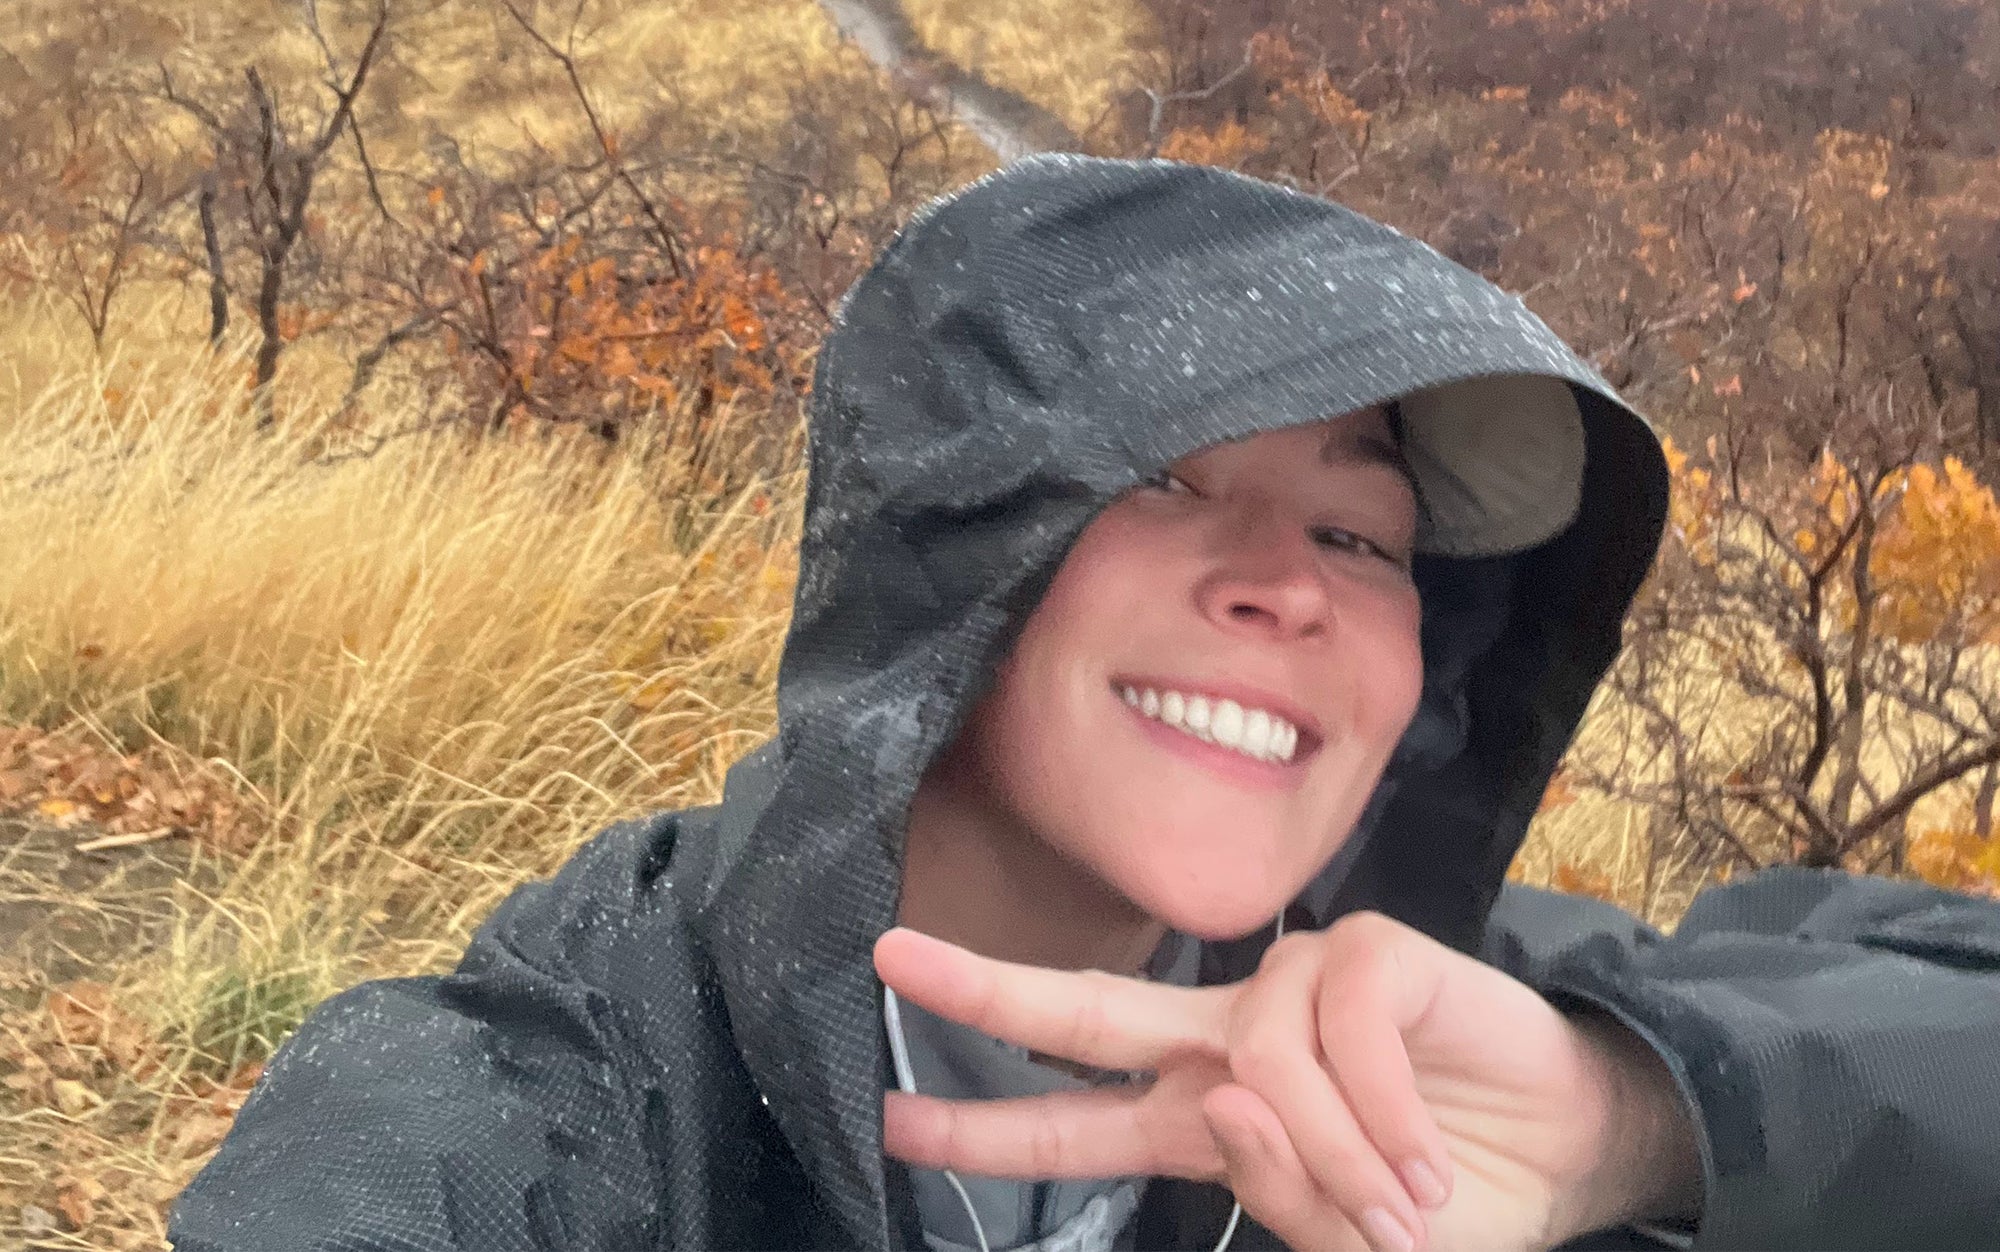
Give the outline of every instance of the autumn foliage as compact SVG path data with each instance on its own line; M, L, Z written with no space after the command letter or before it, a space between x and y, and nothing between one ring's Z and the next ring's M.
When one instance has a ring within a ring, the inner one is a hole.
M269 1050L314 1002L361 976L441 968L496 899L617 815L711 798L727 761L765 734L789 591L812 352L840 294L919 203L994 167L992 138L953 113L945 81L1025 98L1039 127L1100 155L1157 155L1233 168L1355 206L1519 293L1669 436L1674 492L1667 543L1627 625L1627 646L1546 798L1514 875L1620 903L1668 925L1702 885L1784 862L1917 877L1965 892L2000 892L2000 9L1984 0L1019 0L908 0L928 79L875 66L813 0L414 4L385 0L260 7L74 0L28 7L27 35L0 34L0 328L10 451L0 485L0 821L62 837L66 856L218 855L233 871L226 891L151 902L178 927L162 951L81 977L0 971L0 1162L37 1162L23 1182L0 1166L0 1214L49 1246L158 1247L162 1207L219 1138ZM115 919L128 905L41 888L68 913Z
M1702 864L1740 871L1791 861L1863 871L1909 871L1957 889L2000 893L2000 843L1994 840L1993 803L2000 776L2000 506L1992 489L1955 456L1926 460L1823 450L1795 474L1749 478L1750 469L1714 439L1693 454L1667 441L1674 482L1668 546L1641 601L1596 734L1581 745L1574 761L1595 788L1660 809L1701 851Z

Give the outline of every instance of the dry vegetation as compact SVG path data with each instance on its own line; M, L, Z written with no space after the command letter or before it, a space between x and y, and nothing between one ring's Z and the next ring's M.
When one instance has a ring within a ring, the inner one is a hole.
M100 1240L130 1230L158 1243L157 1208L221 1134L214 1106L240 1097L254 1065L311 1004L363 976L445 966L498 896L526 876L550 872L586 833L619 816L709 799L727 763L771 729L776 654L790 597L797 474L777 470L725 498L690 490L693 474L668 450L633 441L611 456L573 436L473 440L451 429L327 452L321 440L282 434L255 442L216 436L248 412L236 373L200 367L150 373L113 408L88 376L11 420L0 527L15 538L0 572L0 717L57 734L23 736L0 760L12 807L76 833L135 840L88 856L124 855L165 837L220 865L202 896L159 883L177 906L154 951L127 954L116 927L96 938L98 965L51 1000L37 978L37 946L64 941L63 913L89 917L89 902L53 899L29 840L0 856L0 890L49 902L9 974L7 1113L0 1134L14 1209L35 1197Z
M880 73L810 0L560 5L543 0L345 0L230 7L47 0L1 47L0 267L0 1031L0 1248L157 1248L166 1204L214 1148L267 1053L317 1000L361 978L446 968L496 899L615 817L713 799L725 765L767 733L795 558L802 399L827 306L921 199L991 167L993 154L910 80ZM1169 154L1234 166L1337 197L1427 238L1527 297L1684 444L1672 541L1634 619L1632 642L1516 866L1516 877L1610 897L1669 924L1700 884L1782 860L1845 866L2000 893L1993 811L2000 755L2000 513L1989 490L2000 426L2000 166L1988 86L2000 76L2000 19L1978 4L1848 4L1836 23L1809 0L1654 3L1272 5L1260 33L1235 9L1182 0L911 1L908 23L934 56L1044 109L1092 152ZM1807 29L1869 61L1859 79L1769 51Z

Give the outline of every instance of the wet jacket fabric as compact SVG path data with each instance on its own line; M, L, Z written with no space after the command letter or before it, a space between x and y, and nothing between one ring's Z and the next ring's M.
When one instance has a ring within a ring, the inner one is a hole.
M1169 163L1046 157L1019 162L920 213L846 297L818 361L799 589L778 682L779 733L731 769L720 804L622 823L593 838L552 879L521 886L484 922L452 974L365 982L322 1004L273 1059L216 1156L177 1202L169 1232L181 1252L924 1248L908 1171L882 1156L882 1092L891 1079L871 945L896 917L904 816L923 768L952 738L1077 534L1108 501L1174 459L1221 441L1354 410L1465 377L1533 373L1569 382L1584 416L1586 466L1576 521L1552 540L1503 556L1419 558L1426 674L1419 711L1357 833L1285 914L1288 930L1375 908L1494 963L1562 1005L1598 1005L1657 1049L1681 1085L1702 1146L1706 1191L1696 1248L2000 1247L2000 906L1917 885L1803 870L1773 870L1706 892L1670 937L1605 904L1504 885L1504 873L1593 689L1619 649L1622 618L1659 540L1667 485L1651 431L1519 301L1406 237L1331 204L1234 175ZM1156 1178L1132 1221L1138 1248L1214 1248L1232 1204L1223 1187ZM1248 977L1267 933L1201 947L1202 982ZM1576 1249L1659 1246L1628 1228L1577 1240ZM1246 1214L1231 1248L1278 1247Z

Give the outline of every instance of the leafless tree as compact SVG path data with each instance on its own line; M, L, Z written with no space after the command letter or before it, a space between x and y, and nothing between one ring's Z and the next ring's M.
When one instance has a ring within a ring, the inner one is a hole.
M307 230L313 198L331 153L344 137L352 140L371 188L375 175L354 111L387 37L391 20L391 0L378 0L371 23L351 64L336 50L321 26L316 3L307 0L302 9L307 29L321 51L327 102L315 121L298 131L284 121L279 96L255 65L244 68L242 94L220 103L181 87L164 64L160 68L160 94L202 126L212 155L212 171L196 192L202 239L201 262L209 275L212 343L219 343L226 331L231 296L238 293L229 273L229 238L239 238L256 274L249 302L258 324L254 401L258 428L268 428L274 422L273 391L278 364L287 341L281 308L294 274L296 250Z

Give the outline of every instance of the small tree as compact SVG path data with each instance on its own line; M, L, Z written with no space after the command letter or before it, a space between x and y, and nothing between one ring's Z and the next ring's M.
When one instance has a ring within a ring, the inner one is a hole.
M1809 466L1756 466L1717 441L1693 454L1669 445L1675 483L1670 540L1640 604L1592 734L1585 735L1573 760L1577 781L1660 812L1698 851L1697 870L1724 873L1785 862L1868 871L1922 869L1964 887L1984 855L2000 880L2000 853L1989 846L2000 744L2000 509L1992 490L1958 459L1890 451L1879 439L1838 452L1827 446ZM1932 811L1926 829L1911 825L1920 805ZM1951 854L1938 857L1941 834Z
M311 319L301 311L287 310L286 297L297 278L299 246L309 233L313 198L334 148L343 137L351 138L371 190L375 177L354 109L389 34L390 0L377 0L373 19L350 66L322 31L316 2L303 5L304 21L322 56L326 96L321 110L304 125L286 122L278 94L255 66L245 67L243 93L219 104L182 88L163 64L159 73L162 96L200 124L210 146L210 168L196 192L201 239L200 264L208 274L211 312L210 343L219 345L227 329L231 297L240 290L231 278L231 253L245 253L255 277L249 302L258 324L253 396L258 428L268 428L274 420L272 393L279 361L286 344L306 329Z

